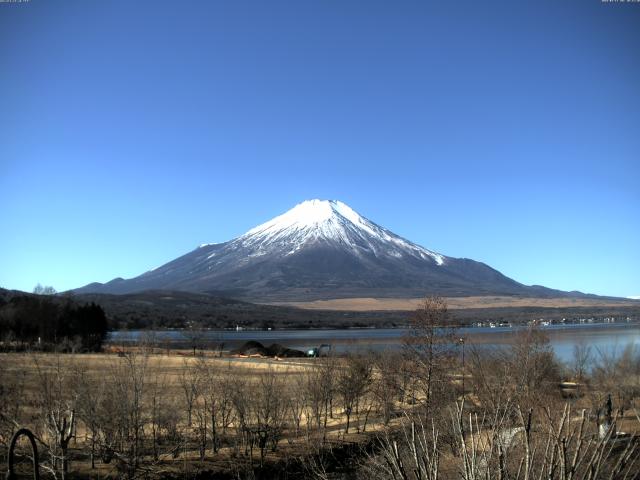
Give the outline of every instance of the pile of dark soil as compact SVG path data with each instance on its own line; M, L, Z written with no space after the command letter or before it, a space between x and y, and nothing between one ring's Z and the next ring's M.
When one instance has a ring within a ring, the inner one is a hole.
M299 350L291 349L279 344L272 344L271 346L267 347L256 341L248 341L240 347L230 352L237 355L258 356L272 357L291 358L305 357L305 353Z

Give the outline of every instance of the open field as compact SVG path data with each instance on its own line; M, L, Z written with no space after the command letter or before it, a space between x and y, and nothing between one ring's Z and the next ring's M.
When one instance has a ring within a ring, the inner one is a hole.
M0 411L0 444L8 445L9 433L20 425L30 427L43 446L40 460L46 462L48 451L56 442L48 419L58 415L69 420L75 415L67 456L73 478L121 478L130 464L131 448L135 449L139 467L161 477L203 471L214 471L231 475L234 470L250 468L266 468L292 456L301 459L316 449L318 443L341 446L366 442L368 433L381 428L382 424L371 393L359 399L348 419L337 394L330 401L326 390L317 390L315 400L306 393L335 376L346 366L338 359L303 359L279 360L263 358L218 357L209 352L199 352L194 356L185 351L172 351L170 355L132 348L123 353L71 355L44 353L14 353L0 354L3 405ZM100 461L106 451L115 458L109 462ZM94 449L95 463L92 469L91 453ZM259 439L263 432L267 435L263 444ZM132 426L131 418L139 418Z
M588 357L588 351L577 352L575 360L567 368L557 364L545 335L534 328L514 336L509 350L468 349L463 358L433 340L433 327L423 323L421 333L407 340L405 352L305 359L282 359L221 357L214 351L164 350L150 346L118 347L113 352L92 354L0 353L0 463L11 435L20 425L35 432L40 450L40 462L45 478L90 478L307 479L402 478L396 469L415 460L413 440L440 450L437 460L431 457L428 449L419 447L421 464L434 463L443 480L458 478L466 464L462 452L469 448L486 463L487 475L465 476L469 479L497 478L498 463L490 459L507 441L510 447L502 467L515 472L525 460L545 469L560 456L529 458L548 447L560 451L567 445L559 440L569 437L569 449L584 449L583 455L602 454L603 473L614 467L622 448L630 456L621 473L636 472L633 462L640 461L639 440L640 356L631 348L619 358ZM637 474L610 478L639 478ZM524 430L533 423L531 435Z
M474 296L470 297L449 297L445 299L450 310L487 308L522 307L547 307L556 308L579 307L618 307L623 306L640 307L640 302L635 300L614 299L606 298L601 299L583 298L534 298L503 296ZM278 303L278 305L289 306L312 310L329 310L362 312L367 311L413 311L420 307L424 299L416 298L342 298L338 299L319 300L304 302L288 302Z

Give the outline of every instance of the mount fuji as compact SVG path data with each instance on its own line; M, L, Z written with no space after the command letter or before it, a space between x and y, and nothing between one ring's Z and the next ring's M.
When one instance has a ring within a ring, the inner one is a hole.
M257 301L300 301L334 298L371 297L419 297L429 293L450 296L494 295L567 296L567 293L536 286L531 287L518 283L483 263L468 259L448 257L413 243L370 221L340 201L310 200L299 204L285 213L250 230L238 238L220 244L204 244L187 254L132 279L115 279L104 284L93 283L79 289L76 293L100 293L121 294L152 290L175 290L212 293Z

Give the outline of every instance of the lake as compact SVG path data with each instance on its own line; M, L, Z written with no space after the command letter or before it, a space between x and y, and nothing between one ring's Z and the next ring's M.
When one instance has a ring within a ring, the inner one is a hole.
M409 330L405 328L385 329L363 328L348 329L250 330L207 330L197 333L200 343L217 344L224 342L224 349L232 349L249 340L255 340L267 345L278 343L294 349L306 350L324 344L331 344L333 349L338 352L395 349L401 348L403 340ZM538 327L549 336L551 346L559 359L566 362L571 361L575 345L580 344L590 345L593 352L620 353L629 345L640 350L640 323L612 323L561 324ZM466 345L477 345L483 348L505 346L512 342L515 333L523 327L466 327L456 329L455 337L464 337ZM154 342L188 346L193 333L181 330L168 330L164 331L117 331L109 333L108 343L123 343L138 342L147 338L153 338Z

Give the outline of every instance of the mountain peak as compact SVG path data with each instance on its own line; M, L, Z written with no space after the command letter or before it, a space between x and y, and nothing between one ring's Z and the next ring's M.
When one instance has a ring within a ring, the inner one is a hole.
M251 245L261 250L279 244L287 245L290 249L288 254L298 251L303 245L311 241L337 241L346 245L353 243L348 239L356 232L363 230L370 234L374 233L369 222L344 203L336 200L324 200L315 199L302 202L286 212L250 230L238 239L245 246Z
M313 227L326 222L338 216L342 217L354 223L361 218L356 212L347 205L342 202L335 200L327 200L314 199L301 202L283 214L248 231L246 235L254 234L273 227L288 228L294 227L303 228Z
M377 225L359 214L345 203L335 200L324 200L315 199L302 202L283 214L250 230L236 240L244 248L251 248L255 250L254 256L261 256L276 249L283 255L288 256L297 252L307 245L317 243L329 244L352 252L357 255L371 254L375 256L388 255L397 258L408 255L424 259L429 258L438 265L443 265L445 257L410 242Z

